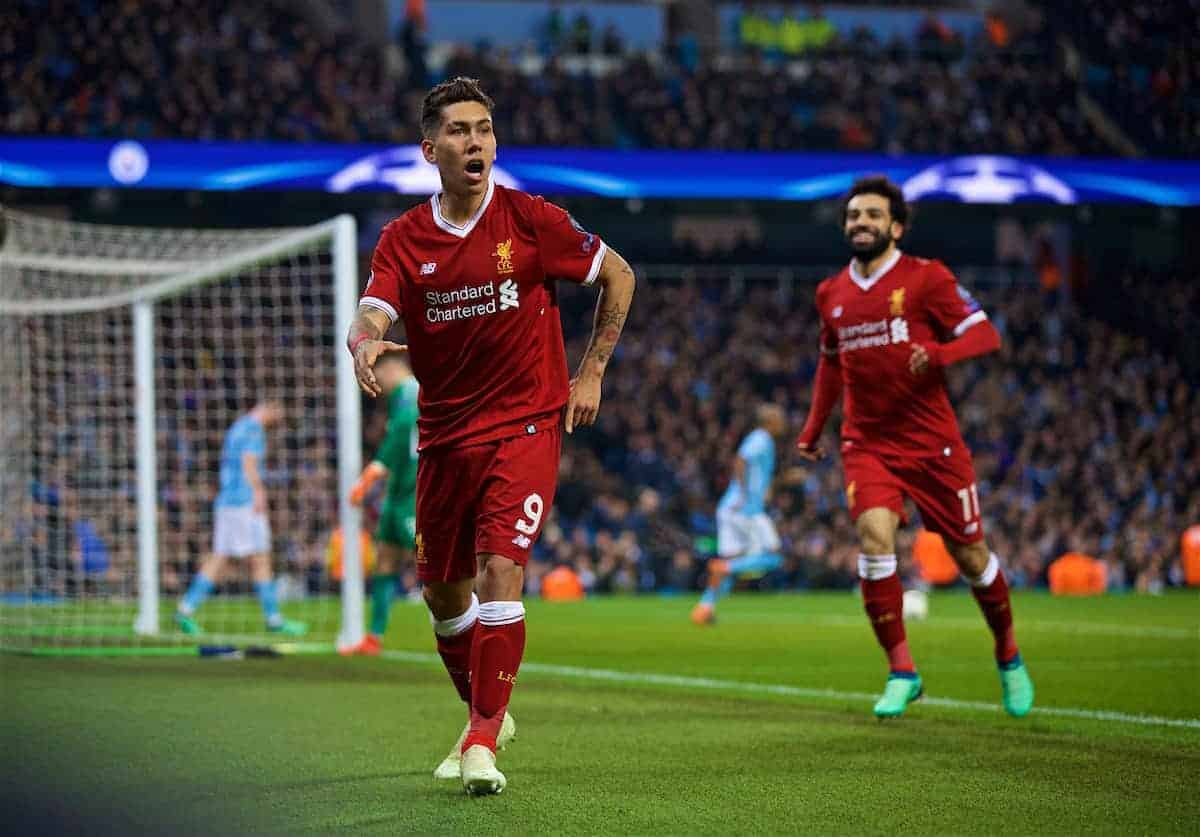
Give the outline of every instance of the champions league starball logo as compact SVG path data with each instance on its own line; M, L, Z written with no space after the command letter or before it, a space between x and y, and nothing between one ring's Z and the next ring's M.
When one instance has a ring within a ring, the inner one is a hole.
M903 191L908 200L931 199L954 200L967 203L1002 204L1027 201L1072 204L1077 200L1075 190L1039 166L1011 158L995 156L971 156L957 158L928 167L903 182Z
M329 178L326 185L330 192L347 192L361 190L377 190L381 188L405 194L428 195L440 191L441 185L437 167L426 162L418 146L402 146L366 156L345 167ZM492 166L492 176L495 183L511 188L521 188L520 181L498 166Z
M113 179L119 183L126 186L133 185L141 181L146 175L149 169L149 156L146 149L141 143L134 141L122 141L114 145L110 152L107 160L109 172Z

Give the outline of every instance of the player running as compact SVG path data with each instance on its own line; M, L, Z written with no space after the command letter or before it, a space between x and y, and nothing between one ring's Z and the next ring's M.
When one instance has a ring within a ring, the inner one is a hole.
M948 397L943 368L999 349L1000 336L983 311L941 262L902 254L897 246L910 217L901 189L883 176L862 178L851 187L844 204L843 231L854 257L848 267L819 285L815 297L821 322L820 353L810 414L796 444L802 456L813 461L825 456L818 439L837 400L844 393L841 453L848 506L860 538L859 572L865 608L890 667L886 688L873 710L878 717L898 716L924 689L908 648L902 614L902 585L896 573L895 531L905 519L903 499L911 496L927 529L941 534L952 557L967 580L993 634L1005 708L1012 716L1025 716L1034 704L1034 688L1015 642L1008 586L998 559L985 543L973 464Z
M690 615L696 625L714 624L717 600L729 593L737 576L743 573L765 574L782 565L781 542L773 522L765 510L775 468L775 442L786 433L786 417L783 409L771 403L758 407L757 426L742 440L734 460L733 477L717 508L718 556L708 562L708 587Z
M416 492L416 562L440 655L469 713L469 721L453 751L436 770L438 777L460 777L468 793L499 793L507 779L495 766L495 749L511 726L506 711L526 644L522 598L524 567L555 495L562 426L568 431L594 423L601 399L601 381L623 326L634 291L635 275L623 258L556 206L541 198L495 184L491 175L497 144L491 116L493 103L475 80L459 77L435 86L424 99L421 120L423 156L438 168L443 191L385 226L372 257L372 273L348 339L360 386L371 396L382 392L372 368L383 353L407 349L420 390L419 459ZM575 377L569 382L555 281L601 286L592 335ZM382 340L395 320L403 319L408 346Z
M400 570L413 562L415 543L415 494L417 477L418 419L418 385L403 354L385 354L376 363L374 371L383 396L388 399L388 422L384 439L352 490L349 498L352 505L361 505L365 496L378 481L386 479L386 493L382 504L376 534L380 554L371 580L371 615L369 632L358 646L339 650L345 654L378 655L381 651Z
M267 510L266 491L261 478L262 463L266 452L266 430L283 420L283 407L278 401L268 400L257 405L231 425L224 438L220 463L220 488L214 503L214 528L212 553L203 563L177 606L175 618L180 630L187 634L200 634L202 630L194 615L220 581L228 559L247 559L255 590L260 600L268 631L291 636L302 636L308 629L304 623L284 618L280 611L271 566L271 533Z

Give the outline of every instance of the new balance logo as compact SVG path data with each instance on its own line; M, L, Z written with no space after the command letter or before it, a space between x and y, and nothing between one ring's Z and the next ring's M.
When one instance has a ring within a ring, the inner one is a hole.
M434 273L437 266L436 262L428 262L422 264L420 270L420 275L430 275Z
M512 541L512 543L522 549L527 549L530 547L532 542L530 538L524 535L518 534Z
M504 310L519 307L518 292L518 286L511 278L503 282L499 287L499 306L500 310Z

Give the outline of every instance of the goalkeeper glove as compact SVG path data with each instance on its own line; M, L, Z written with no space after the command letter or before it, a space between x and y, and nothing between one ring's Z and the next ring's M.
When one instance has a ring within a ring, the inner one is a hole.
M365 496L378 481L387 477L388 469L380 463L372 461L364 470L350 492L349 497L350 503L355 506L361 505Z

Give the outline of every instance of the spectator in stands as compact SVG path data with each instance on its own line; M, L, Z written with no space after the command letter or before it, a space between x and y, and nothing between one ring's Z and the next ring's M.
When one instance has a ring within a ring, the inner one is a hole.
M408 0L404 19L399 23L398 40L407 65L409 86L418 90L426 89L430 84L429 73L426 56L428 47L426 35L427 24L424 0Z
M572 23L569 40L569 51L575 54L583 55L590 54L592 50L592 24L585 11L580 11Z

